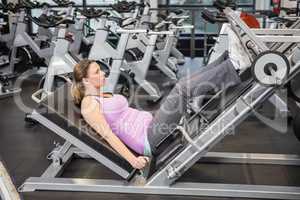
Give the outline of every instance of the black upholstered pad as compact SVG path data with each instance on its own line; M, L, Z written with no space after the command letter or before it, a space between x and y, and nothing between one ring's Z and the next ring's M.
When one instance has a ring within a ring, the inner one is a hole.
M110 147L99 134L96 133L83 119L80 113L80 108L75 105L72 98L71 93L71 84L66 84L59 88L51 95L47 99L42 102L38 112L45 117L75 137L79 139L93 149L110 160L115 163L129 173L128 179L134 174L136 170L123 158Z

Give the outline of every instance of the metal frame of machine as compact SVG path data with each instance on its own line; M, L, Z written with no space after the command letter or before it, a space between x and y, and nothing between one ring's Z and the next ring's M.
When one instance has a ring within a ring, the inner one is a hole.
M128 178L129 174L123 171L108 159L79 139L73 136L65 130L53 122L37 112L32 112L32 118L34 119L63 138L67 141L64 145L57 148L54 152L53 162L41 177L27 179L24 184L20 187L20 191L50 190L71 191L105 192L116 193L132 193L149 194L203 196L226 197L261 198L272 199L300 199L300 188L287 186L252 185L238 184L222 184L200 183L182 182L178 180L188 169L204 158L208 161L227 163L277 164L284 165L292 165L299 166L300 162L300 157L296 155L249 154L221 153L209 153L209 150L224 138L232 128L237 126L247 118L256 107L262 104L275 93L275 91L280 85L284 85L298 73L300 68L300 61L291 66L287 72L287 76L283 77L275 72L271 74L268 80L270 84L261 84L260 79L253 81L245 87L242 95L238 97L205 128L201 133L191 138L184 126L177 127L188 142L184 149L178 153L175 157L165 164L149 178L143 183L137 180L138 174L129 180L120 181L118 180L101 180L70 178L58 178L71 159L74 154L85 158L90 156L124 178ZM278 30L275 32L269 31L269 34L279 34L275 36L258 36L241 21L230 8L226 8L224 12L229 20L235 32L239 35L241 40L246 45L250 45L259 55L270 51L264 42L276 41L282 43L287 42L300 43L300 38L297 34L290 36L286 36L279 35L288 32L299 32L299 30ZM268 53L258 59L270 60L274 54ZM259 30L260 34L266 34L267 31ZM266 63L261 60L256 60L255 63ZM258 64L253 67L267 67ZM286 57L290 58L291 52L288 52ZM279 67L288 68L288 66L277 66Z

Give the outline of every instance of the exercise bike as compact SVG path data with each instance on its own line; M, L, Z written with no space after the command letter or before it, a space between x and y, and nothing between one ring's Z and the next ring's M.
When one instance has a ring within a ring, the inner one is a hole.
M64 83L70 80L68 74L73 73L73 68L78 61L78 58L69 53L69 48L72 41L71 35L70 35L68 30L68 26L75 23L71 15L72 9L73 11L74 2L69 1L67 6L68 6L67 11L65 16L52 16L53 20L47 22L47 24L39 21L35 18L35 22L40 26L47 28L55 28L58 34L53 37L51 42L54 47L53 51L53 55L51 56L47 70L47 72L40 82L39 86L39 90L35 92L32 96L32 98L35 102L39 103L46 97L50 94L58 87L60 83Z
M14 79L18 77L19 73L7 72L0 72L0 98L5 98L21 92L21 88L15 88L14 83ZM0 36L1 46L1 50L4 51L9 51L7 45L9 45L13 39L11 39L15 36L13 35L13 31L10 30L8 33L2 33L2 31ZM1 13L2 17L8 19L8 14L7 12L10 7L11 9L11 4L7 4L7 5L0 4L0 8L3 12ZM2 54L1 52L1 64L0 64L2 67L5 66L9 63L7 52L3 52ZM0 25L0 29L1 31L3 27L8 25L8 23L3 20L1 24ZM13 22L17 19L13 18L12 19Z
M17 71L19 72L23 72L33 65L38 67L47 65L53 53L54 46L50 43L45 44L46 40L43 36L41 39L38 37L32 38L28 33L28 25L27 20L31 19L30 20L35 23L35 22L40 21L36 17L32 17L29 11L35 8L40 8L40 4L36 3L26 0L21 0L19 4L17 4L14 14L17 19L17 23L14 26L15 33L13 42L11 46L10 59L10 65L9 65L11 72Z
M125 31L124 27L128 27L133 24L121 24L127 19L122 19L114 17L108 17L108 13L105 13L105 15L98 19L98 27L96 28L96 32L94 42L89 54L89 59L100 60L113 60L110 62L111 66L111 72L107 80L107 86L103 89L107 92L115 92L122 71L127 73L130 77L150 95L150 99L156 101L161 98L161 94L150 82L146 80L146 76L151 62L152 57L152 53L155 47L156 42L158 35L169 34L174 34L171 32L157 32L151 31L144 29L126 29ZM150 37L149 43L145 52L144 56L142 60L134 61L129 62L124 59L125 52L128 42L130 36L136 34L140 34L140 33L149 35ZM118 44L114 45L109 42L109 37L110 27L105 26L108 20L112 20L118 22L121 29L116 30L116 33L121 34L119 38Z

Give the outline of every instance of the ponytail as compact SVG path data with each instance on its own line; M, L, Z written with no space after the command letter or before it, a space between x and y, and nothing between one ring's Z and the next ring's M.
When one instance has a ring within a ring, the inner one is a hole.
M71 90L71 94L73 98L74 102L76 105L80 105L82 100L84 97L85 90L84 87L80 86L78 85L80 84L73 83L72 86Z
M93 60L84 59L79 62L79 63L75 65L73 73L73 82L71 90L71 94L73 98L75 104L80 106L81 102L85 95L85 88L83 82L83 78L86 78L87 76L89 67L91 63L96 62Z

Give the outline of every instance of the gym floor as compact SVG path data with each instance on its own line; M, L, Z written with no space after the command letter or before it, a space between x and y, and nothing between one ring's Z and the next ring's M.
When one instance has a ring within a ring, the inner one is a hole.
M64 143L61 139L53 133L40 125L29 127L24 120L25 113L16 104L13 98L0 99L0 106L1 110L0 121L1 132L0 137L0 156L5 163L17 187L21 185L26 178L40 176L50 163L46 158L47 154L54 148L54 141ZM256 165L218 164L204 164L201 163L191 168L180 180L195 182L243 184L275 185L300 186L300 167L282 166ZM215 151L257 153L300 154L300 143L296 138L291 130L284 134L275 131L258 120L253 115L238 127L235 132L236 134L228 136L212 150ZM106 193L40 192L22 193L24 200L63 200L67 199L78 200L86 199L90 200L109 199L166 199L174 200L184 198L180 196L140 195L114 194ZM68 177L91 178L120 179L119 177L94 160L77 160L72 161L65 171L62 177ZM21 98L26 106L34 108L35 103L31 101L31 95L36 89L40 76L34 76L24 82L22 86ZM196 69L200 64L194 60L185 64L192 69ZM215 198L183 197L186 199L217 199ZM149 110L153 108L144 103L145 109ZM270 113L272 109L268 106L266 114Z

